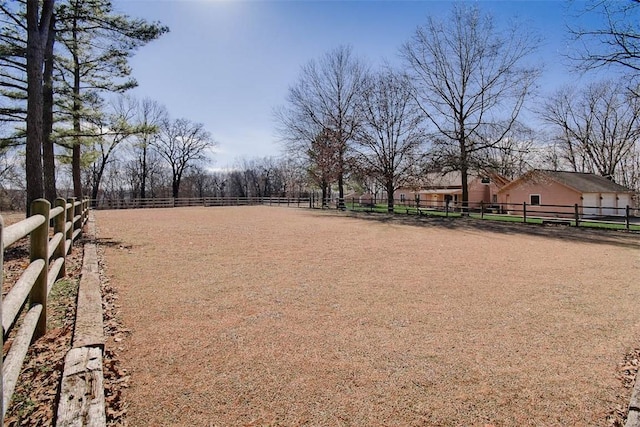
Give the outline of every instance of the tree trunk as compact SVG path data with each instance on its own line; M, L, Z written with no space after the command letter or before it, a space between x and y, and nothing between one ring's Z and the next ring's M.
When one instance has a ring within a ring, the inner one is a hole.
M388 181L386 184L386 188L387 194L388 213L393 213L394 211L394 186L392 181Z
M147 167L147 147L146 136L143 142L142 150L142 165L140 189L140 196L142 199L146 198L146 188L147 172L148 174Z
M180 185L179 181L175 180L173 180L172 185L172 197L174 198L178 198L179 192L179 185Z
M77 41L78 34L77 25L77 20L74 20L72 34L75 46L73 55L74 67L73 98L72 117L73 115L73 128L74 132L72 152L72 175L74 194L76 198L81 199L83 195L81 175L81 124L80 120L81 112L80 87L80 68L79 59L77 54L78 50Z
M53 0L44 1L40 23L38 19L39 13L39 0L27 0L27 46L26 50L27 70L27 107L25 161L27 199L26 204L27 217L29 215L31 202L44 196L42 153L43 120L43 76L44 44L49 26L49 21L53 7ZM45 24L44 28L39 25Z
M326 181L322 181L321 185L322 195L321 208L323 208L323 209L327 207L327 195L328 185Z
M338 186L339 196L338 205L338 209L343 209L345 208L344 199L344 180L343 171L341 171L338 177Z
M95 172L94 177L92 189L91 197L93 200L97 200L98 198L99 189L101 180L104 173L104 170L106 166L106 159L103 159L97 171Z
M468 168L464 163L460 169L461 176L462 190L462 206L461 211L463 215L467 213L469 204L468 189Z
M181 173L177 172L173 172L172 185L172 197L174 198L178 198L181 178Z
M467 142L464 124L461 120L460 125L461 132L459 141L460 149L460 161L459 168L461 175L462 197L462 201L461 211L464 216L468 211L468 170L469 166L468 161L468 156L466 142Z
M49 30L44 56L43 96L43 162L44 190L45 198L53 205L57 196L55 169L55 162L54 143L52 139L53 125L53 75L54 61L53 50L55 38L55 18L53 15L50 21Z

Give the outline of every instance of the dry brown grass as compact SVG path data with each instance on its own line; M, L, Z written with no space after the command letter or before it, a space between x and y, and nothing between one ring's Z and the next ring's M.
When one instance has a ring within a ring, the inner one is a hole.
M395 425L608 425L611 411L629 399L619 377L619 362L637 345L640 331L639 299L640 252L636 236L607 237L578 230L524 233L508 227L489 230L441 220L372 220L329 212L263 207L236 208L195 208L96 212L99 242L105 249L106 273L119 293L124 325L133 332L123 343L123 364L131 374L131 386L126 393L129 425L218 425Z

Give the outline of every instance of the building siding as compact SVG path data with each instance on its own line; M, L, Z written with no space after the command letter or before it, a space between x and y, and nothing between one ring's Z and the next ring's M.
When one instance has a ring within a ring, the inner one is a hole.
M581 216L624 216L626 206L630 201L630 195L626 193L608 192L588 192L582 193L552 180L541 181L536 179L524 179L498 192L498 198L505 211L520 215L522 213L523 203L527 202L527 213L540 216L575 217L575 204L579 205L579 212ZM530 204L530 195L540 195L540 206L534 206Z
M454 187L445 187L429 189L422 189L416 192L414 189L402 188L398 189L396 198L399 199L401 194L405 195L406 204L415 204L416 196L419 196L420 204L421 207L443 208L445 203L445 195L450 195L452 199L451 208L459 208L462 197L462 190L460 186ZM468 188L469 192L469 208L478 210L483 202L485 206L491 205L493 196L497 194L500 187L492 179L489 184L483 184L481 178L475 177L469 180Z
M554 182L550 182L542 184L533 182L529 183L525 183L508 188L498 194L499 203L504 204L506 210L521 213L523 205L523 203L527 202L527 212L534 213L544 216L548 216L571 217L575 215L575 204L582 205L581 194L562 185ZM566 207L560 207L530 206L530 194L540 195L540 205L570 205ZM544 211L554 211L558 214L548 214Z

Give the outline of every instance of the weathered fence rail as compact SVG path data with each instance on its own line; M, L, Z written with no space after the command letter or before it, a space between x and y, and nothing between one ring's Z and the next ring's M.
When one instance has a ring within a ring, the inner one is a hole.
M31 342L45 334L47 326L47 297L55 281L65 275L66 256L70 251L75 240L81 236L83 226L88 218L89 200L77 201L74 197L68 201L60 198L55 201L53 209L48 201L41 199L34 201L31 206L31 217L5 228L0 218L0 239L2 246L0 253L0 265L3 265L4 251L22 238L29 236L30 263L0 303L0 316L2 320L3 334L1 344L8 338L10 332L15 329L15 333L10 347L0 364L0 380L2 392L0 427L3 423L4 417L14 392L19 375ZM21 322L17 322L25 306L27 311ZM0 276L0 287L3 280Z

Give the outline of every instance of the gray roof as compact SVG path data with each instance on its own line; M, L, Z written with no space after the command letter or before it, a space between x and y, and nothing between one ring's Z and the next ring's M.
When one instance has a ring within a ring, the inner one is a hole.
M422 186L428 188L443 188L460 187L461 189L462 183L462 179L460 171L452 171L444 173L440 172L429 172L425 174L422 178Z
M589 173L571 172L544 170L538 171L548 176L552 179L562 184L572 188L582 193L616 192L616 193L627 192L633 192L628 188L620 185L604 177Z
M420 186L423 190L443 189L462 189L462 176L460 171L450 171L448 172L428 172L421 177L419 182ZM488 177L496 184L500 187L502 187L511 181L503 176L493 172L488 172L468 171L468 178L470 184L475 179Z

